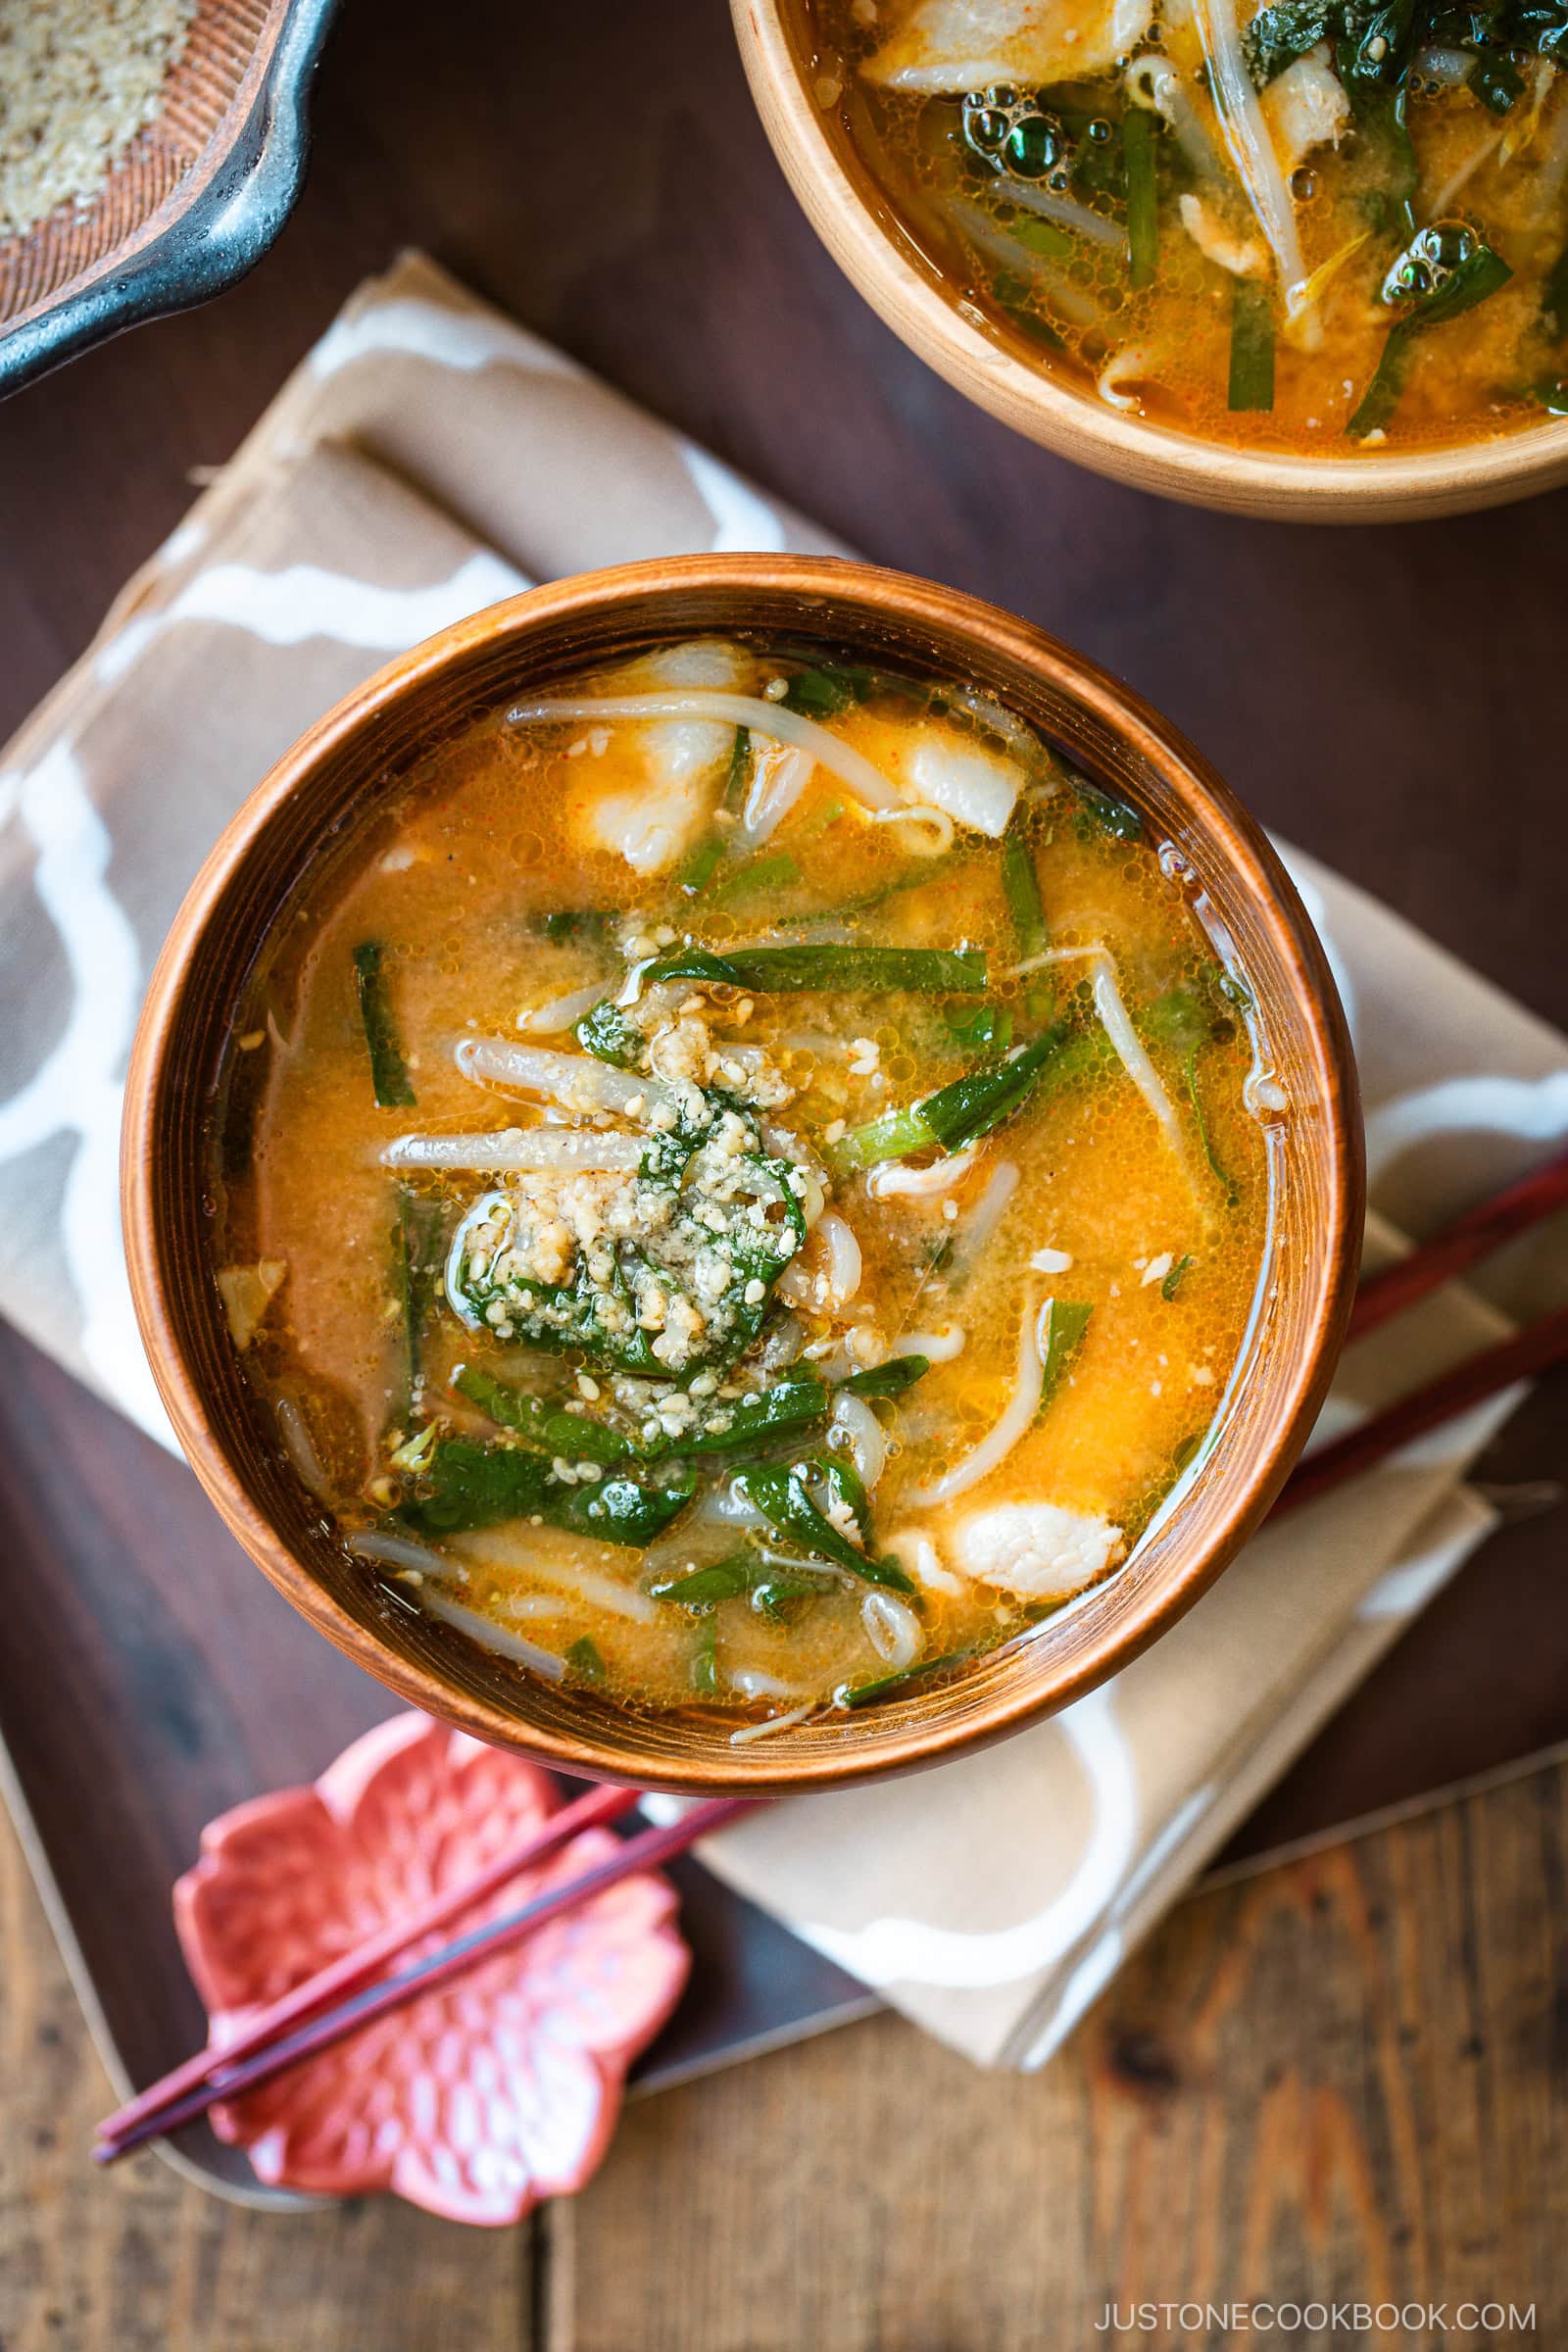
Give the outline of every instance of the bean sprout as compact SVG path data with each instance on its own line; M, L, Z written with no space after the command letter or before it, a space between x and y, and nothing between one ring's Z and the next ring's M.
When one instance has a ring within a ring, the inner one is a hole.
M891 1353L895 1356L921 1353L933 1364L951 1361L963 1351L968 1337L962 1327L955 1325L940 1333L916 1331L905 1333L893 1343Z
M565 1661L438 1592L421 1593L421 1607L463 1632L482 1647L524 1666L548 1680L558 1682L564 1680Z
M931 1485L911 1490L907 1498L916 1509L938 1505L978 1483L1000 1465L1027 1433L1039 1408L1043 1387L1045 1354L1049 1346L1048 1303L1032 1315L1026 1312L1021 1322L1014 1388L1004 1413L986 1437L959 1462Z
M1142 406L1138 395L1121 389L1122 384L1146 380L1154 372L1153 357L1149 344L1139 343L1122 347L1110 357L1096 378L1096 392L1106 404L1123 413L1130 413Z
M799 1255L786 1267L776 1286L778 1295L791 1303L832 1313L842 1308L858 1291L862 1273L862 1254L853 1230L835 1210L825 1209L811 1230L808 1246L809 1265Z
M675 1093L658 1080L615 1068L585 1054L569 1054L496 1038L466 1037L457 1044L454 1056L461 1073L474 1085L539 1096L580 1115L604 1109L627 1114L633 1106L675 1106Z
M889 1553L898 1559L923 1590L954 1597L960 1597L966 1590L963 1580L943 1565L937 1544L929 1532L915 1525L900 1530L887 1541Z
M719 689L547 700L515 706L508 714L508 724L691 717L715 720L744 728L766 739L808 752L872 809L896 807L902 798L890 780L859 752L814 720L774 702Z
M347 1548L357 1558L378 1565L416 1572L440 1580L465 1580L467 1572L463 1565L409 1538L391 1532L362 1531L348 1538Z
M813 754L799 747L785 749L779 758L759 764L746 800L740 834L747 846L758 846L768 840L802 796L817 764Z
M332 1498L332 1483L320 1459L299 1402L292 1396L285 1395L278 1397L275 1409L285 1449L301 1483L317 1500L326 1502Z
M733 1745L746 1744L783 1731L803 1722L813 1712L812 1704L809 1702L786 1713L770 1717L762 1721L743 1726L730 1735L729 1743Z
M525 1034L555 1034L570 1029L593 1008L605 993L603 984L595 983L554 999L518 1016L516 1027Z
M930 837L928 842L919 848L919 855L938 856L951 849L955 836L954 820L946 811L928 804L913 804L899 808L872 811L871 822L881 824L907 824L926 829Z
M864 1398L852 1393L840 1393L835 1402L826 1440L830 1446L838 1446L849 1454L867 1492L874 1492L886 1465L887 1440L878 1417Z
M1095 1007L1112 1047L1158 1122L1169 1145L1179 1158L1185 1156L1182 1133L1175 1109L1136 1031L1120 994L1114 958L1102 942L1085 946L1048 950L1013 966L1009 977L1020 977L1054 963L1080 959L1092 962Z
M756 1669L738 1669L729 1671L727 1678L732 1688L748 1697L791 1697L797 1695L796 1689L775 1677Z
M866 1178L866 1192L876 1199L900 1197L922 1198L939 1196L955 1189L962 1183L976 1163L978 1152L971 1148L923 1167L912 1167L898 1161L885 1162L869 1171Z
M918 1655L923 1643L923 1635L919 1620L907 1604L886 1592L877 1590L866 1593L861 1602L859 1611L861 1626L871 1646L891 1670L898 1671L911 1664Z
M1225 182L1231 176L1193 102L1184 77L1165 56L1147 52L1133 60L1124 76L1126 89L1133 103L1163 118L1193 168L1203 177Z
M1276 261L1287 312L1302 349L1315 350L1322 344L1322 326L1306 293L1306 273L1293 205L1246 60L1236 12L1236 0L1195 0L1194 17L1209 72L1221 128L1245 192Z
M1073 199L1034 182L1008 180L1005 190L1005 201L1076 235L1107 249L1121 249L1126 233L1120 225Z
M451 1547L482 1569L523 1573L601 1610L640 1623L654 1623L659 1616L657 1605L649 1596L605 1574L574 1561L561 1558L529 1529L518 1537L498 1529L453 1537Z
M542 1128L528 1130L514 1128L434 1136L405 1135L388 1144L379 1154L379 1164L400 1169L490 1173L563 1172L628 1172L638 1167L646 1146L640 1137L618 1133Z

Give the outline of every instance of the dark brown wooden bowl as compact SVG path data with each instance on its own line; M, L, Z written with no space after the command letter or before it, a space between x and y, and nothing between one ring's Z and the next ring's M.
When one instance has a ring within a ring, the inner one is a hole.
M1128 1661L1198 1598L1258 1524L1298 1453L1331 1378L1350 1301L1362 1231L1363 1172L1356 1080L1347 1031L1325 958L1292 884L1260 830L1193 749L1125 687L1037 629L974 599L905 575L830 561L741 555L632 564L537 589L448 629L382 670L305 734L250 798L215 848L177 916L153 976L129 1067L122 1166L125 1237L136 1310L158 1384L181 1443L221 1516L268 1577L331 1641L405 1699L480 1737L580 1774L672 1788L791 1792L913 1768L1004 1734L1068 1702ZM231 1014L270 927L325 845L472 719L574 671L672 636L744 628L862 648L870 657L966 678L1013 708L1093 778L1141 808L1157 839L1177 849L1234 941L1292 1109L1275 1131L1273 1276L1259 1304L1247 1373L1204 1469L1124 1568L1065 1614L946 1685L860 1714L831 1716L736 1749L717 1722L638 1712L535 1680L388 1596L350 1556L297 1478L231 1345L213 1274L207 1195L211 1124Z

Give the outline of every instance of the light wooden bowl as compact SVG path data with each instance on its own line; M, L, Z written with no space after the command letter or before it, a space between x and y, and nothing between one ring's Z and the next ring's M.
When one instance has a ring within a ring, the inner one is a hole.
M673 1788L787 1792L909 1768L999 1736L1062 1705L1125 1663L1189 1606L1256 1527L1301 1447L1334 1369L1358 1264L1363 1198L1359 1113L1350 1046L1325 959L1295 891L1262 833L1193 749L1123 686L1036 629L978 601L903 575L831 561L731 555L629 565L541 588L455 625L385 668L314 726L252 795L211 855L173 925L151 983L129 1070L122 1168L124 1225L133 1295L155 1376L182 1445L225 1522L279 1590L351 1657L409 1701L461 1728L576 1773ZM1013 708L1091 776L1143 810L1156 840L1177 846L1235 941L1292 1107L1274 1150L1276 1253L1244 1382L1205 1468L1127 1566L1072 1610L947 1686L733 1748L721 1724L636 1712L528 1678L441 1625L396 1604L348 1554L296 1476L230 1343L213 1273L207 1200L212 1104L244 979L279 911L342 825L398 789L409 768L478 716L577 670L665 638L744 628L786 634L969 680Z
M1100 473L1179 501L1269 518L1360 523L1432 517L1514 501L1568 481L1568 419L1555 419L1486 442L1404 455L1307 458L1251 451L1205 442L1111 408L1001 338L958 295L906 232L837 118L814 97L812 57L801 0L730 0L743 62L766 134L799 202L839 266L891 329L957 390L1024 435Z

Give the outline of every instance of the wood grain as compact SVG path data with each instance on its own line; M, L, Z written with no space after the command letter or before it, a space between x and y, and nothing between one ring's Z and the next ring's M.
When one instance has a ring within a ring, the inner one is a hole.
M92 2124L113 2102L14 1837L0 1819L0 1942L6 1994L0 2009L0 2080L6 2087L0 2148L0 2342L7 2352L432 2352L448 2346L482 2352L531 2345L530 2232L464 2230L386 2199L283 2216L229 2205L187 2183L151 2152L105 2176L86 2162Z
M184 2185L149 2152L107 2177L85 2166L87 2132L109 2097L14 1840L0 1831L0 1939L7 1988L0 2041L7 2127L0 2143L0 2340L10 2352L1019 2352L1137 2339L1094 2328L1107 2302L1243 2298L1535 2303L1534 2328L1463 2340L1553 2352L1568 2338L1568 1768L1559 1767L1180 1907L1041 2077L983 2076L889 2016L632 2107L598 2182L545 2219L537 2274L527 2231L464 2231L384 2201L290 2218L244 2211ZM1352 2340L1323 2328L1288 2339L1313 2352ZM1403 2352L1439 2339L1396 2329L1376 2340ZM1217 2345L1221 2334L1178 2329L1163 2341Z
M1568 2339L1568 1769L1559 1768L1184 1905L1121 1976L1054 2064L1032 2079L981 2075L889 2017L666 2096L628 2115L603 2173L573 2209L550 2216L552 2352L1024 2352L1141 2340L1124 2329L1095 2333L1106 2303L1254 2298L1443 2302L1495 2297L1537 2307L1534 2328L1504 2337L1483 2330L1464 2340L1555 2349ZM1342 2328L1290 2336L1316 2349L1359 2340ZM1152 2340L1218 2345L1225 2334L1200 2327ZM1393 2349L1441 2340L1422 2328L1377 2335Z

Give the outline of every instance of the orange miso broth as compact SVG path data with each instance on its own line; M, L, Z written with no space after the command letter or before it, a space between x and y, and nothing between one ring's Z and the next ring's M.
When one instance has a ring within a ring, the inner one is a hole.
M1568 409L1568 0L1493 0L1479 8L1374 0L801 0L817 104L839 123L922 256L998 336L1115 409L1204 439L1271 453L1349 457L1487 440Z
M662 647L554 687L439 750L333 850L277 922L235 1023L215 1148L219 1288L249 1381L366 1579L531 1672L641 1707L731 1709L743 1739L818 1709L865 1707L1016 1639L1117 1570L1213 1437L1246 1349L1269 1250L1271 1127L1286 1114L1244 975L1203 928L1197 883L1132 809L1073 772L1014 713L956 681L896 674L789 643L710 638Z

